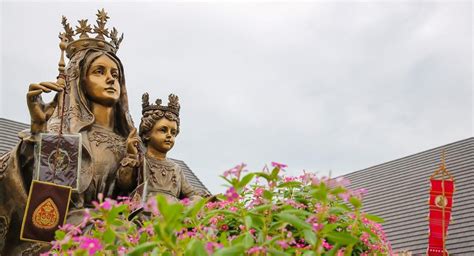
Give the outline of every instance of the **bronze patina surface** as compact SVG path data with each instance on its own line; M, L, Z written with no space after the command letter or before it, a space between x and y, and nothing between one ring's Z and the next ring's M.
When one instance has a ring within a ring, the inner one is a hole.
M20 227L27 202L28 191L34 175L34 148L39 142L39 134L46 132L56 133L61 130L64 134L80 134L82 138L82 154L80 158L80 178L78 187L71 196L70 211L67 221L72 224L80 221L82 208L92 206L92 201L97 200L99 192L110 198L128 194L130 187L119 186L123 183L133 184L122 176L121 182L117 182L117 172L121 167L120 163L127 153L127 137L131 145L138 141L132 120L129 112L127 92L125 84L124 71L122 64L116 53L122 38L114 27L110 32L106 27L108 16L104 10L99 10L96 23L93 30L86 20L81 20L76 30L72 29L64 16L62 21L65 31L60 34L61 41L60 48L66 51L69 61L66 66L62 57L59 64L60 76L56 82L44 82L30 84L26 97L28 109L31 117L31 129L19 134L21 140L13 150L0 158L0 255L35 255L48 246L46 245L19 240ZM47 103L43 102L40 95L51 92L57 93L54 101ZM64 112L60 107L64 104Z
M140 156L137 143L128 145L128 155L122 162L123 168L119 170L119 183L124 187L133 187L137 184L131 184L127 182L138 180L132 175L140 175L146 184L145 189L145 200L158 194L164 195L170 201L176 202L181 199L188 198L192 203L204 196L207 196L206 192L196 189L190 185L185 176L182 169L174 162L167 158L167 153L174 147L176 136L178 135L180 122L179 115L180 108L179 99L176 95L169 95L169 101L167 106L161 105L162 99L157 99L154 104L149 104L149 96L146 92L142 98L142 115L139 134L145 150Z

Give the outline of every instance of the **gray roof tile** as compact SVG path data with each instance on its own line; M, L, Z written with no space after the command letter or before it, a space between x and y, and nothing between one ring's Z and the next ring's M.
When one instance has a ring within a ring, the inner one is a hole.
M428 218L429 176L439 167L441 151L446 149L446 166L455 179L455 188L453 212L446 243L450 255L474 255L474 213L472 209L474 202L474 138L467 139L456 142L395 160L348 174L343 176L351 180L351 188L366 188L369 192L364 199L364 210L385 219L384 229L394 251L408 250L415 254L425 254L428 242Z

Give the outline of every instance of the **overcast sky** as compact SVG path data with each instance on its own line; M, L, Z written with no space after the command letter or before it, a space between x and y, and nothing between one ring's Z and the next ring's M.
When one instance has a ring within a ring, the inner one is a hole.
M1 52L0 117L27 123L29 119L25 98L28 85L33 82L55 81L59 52L57 35L62 30L61 15L67 16L72 26L76 27L76 20L86 18L94 24L97 9L104 7L110 16L108 27L116 26L125 36L118 54L124 65L131 111L136 125L141 121L141 94L149 91L151 101L158 97L165 99L170 92L179 95L181 104L181 132L169 157L183 159L212 192L224 192L219 174L241 162L248 163L249 169L257 171L272 160L288 164L288 173L296 175L305 170L326 174L331 170L333 176L341 175L472 136L473 121L472 40L472 5L471 1L445 2L394 1L386 2L325 2L307 3L258 3L180 2L107 3L1 2Z

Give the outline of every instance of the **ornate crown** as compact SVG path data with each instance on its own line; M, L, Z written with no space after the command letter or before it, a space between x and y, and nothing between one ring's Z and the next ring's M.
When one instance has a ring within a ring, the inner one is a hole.
M64 32L59 35L63 42L67 42L66 51L66 55L69 59L76 53L84 49L93 48L116 53L123 38L123 32L119 39L118 36L118 31L114 26L110 32L105 26L109 18L103 8L102 10L98 10L97 17L97 25L92 29L87 19L78 20L79 24L75 30L70 26L65 16L62 16L62 24L64 28ZM73 36L79 35L79 39L75 40ZM96 35L94 38L89 37L89 34ZM110 39L110 43L106 41L106 37Z
M162 101L161 99L157 99L154 104L149 105L149 94L145 92L142 96L142 114L143 114L148 111L156 110L167 111L171 112L177 116L179 117L180 105L178 96L174 95L175 94L170 94L168 98L168 105L166 106L162 106Z

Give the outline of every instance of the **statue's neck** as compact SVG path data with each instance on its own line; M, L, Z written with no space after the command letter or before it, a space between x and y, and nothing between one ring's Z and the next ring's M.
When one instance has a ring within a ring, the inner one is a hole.
M166 151L165 153L158 151L154 148L150 146L148 146L147 149L147 155L155 159L160 160L165 160L166 158Z
M114 117L114 107L112 106L106 106L99 104L93 102L91 110L95 117L95 124L96 124L102 127L110 130L114 130L115 121Z

